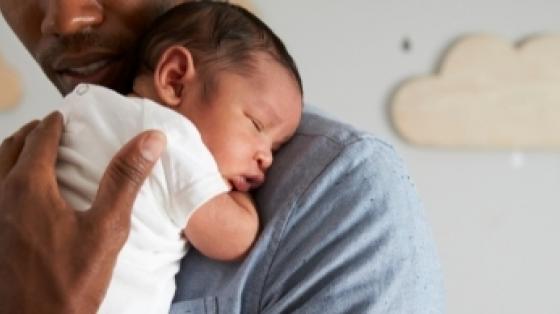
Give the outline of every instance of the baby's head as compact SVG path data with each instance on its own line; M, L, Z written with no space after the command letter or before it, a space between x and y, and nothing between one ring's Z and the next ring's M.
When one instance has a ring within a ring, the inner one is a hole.
M214 156L221 172L235 189L245 191L258 187L264 180L265 174L272 162L272 154L293 135L301 118L302 106L302 83L295 63L280 40L263 22L242 8L224 2L190 2L176 7L158 19L140 44L140 62L133 89L136 94L152 99L183 114L197 126L205 143Z

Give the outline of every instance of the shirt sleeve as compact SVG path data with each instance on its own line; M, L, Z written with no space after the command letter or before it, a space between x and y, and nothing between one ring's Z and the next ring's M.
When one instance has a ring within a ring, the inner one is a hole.
M285 228L266 279L261 305L262 313L370 313L374 314L399 313L444 313L443 293L440 267L431 233L425 220L422 206L414 187L402 162L389 145L370 137L363 137L343 148L341 152L311 184L298 200Z

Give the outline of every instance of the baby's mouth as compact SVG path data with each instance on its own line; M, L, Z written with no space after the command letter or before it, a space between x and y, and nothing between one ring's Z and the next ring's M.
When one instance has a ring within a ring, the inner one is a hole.
M239 176L229 180L230 185L232 186L234 190L242 192L248 192L251 188L251 186L243 176Z

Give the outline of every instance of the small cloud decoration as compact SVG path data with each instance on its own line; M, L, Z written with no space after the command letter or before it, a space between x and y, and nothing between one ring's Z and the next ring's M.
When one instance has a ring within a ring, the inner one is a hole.
M0 56L0 112L15 107L19 102L22 96L22 90L19 76L15 69L9 67L7 63L3 61L1 54Z
M560 150L560 36L552 35L535 36L516 46L509 42L490 35L473 35L462 38L451 47L443 60L438 75L422 77L405 82L395 93L390 108L393 124L400 135L409 142L421 146L464 149L553 150Z

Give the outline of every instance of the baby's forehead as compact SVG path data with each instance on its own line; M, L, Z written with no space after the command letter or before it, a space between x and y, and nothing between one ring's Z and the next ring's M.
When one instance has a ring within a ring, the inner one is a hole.
M218 60L198 65L202 70L202 76L207 80L219 83L223 74L228 75L234 75L243 80L250 81L256 90L263 90L267 88L276 86L277 84L270 86L271 78L274 78L276 83L280 82L284 85L289 85L299 91L298 80L287 67L270 53L266 51L257 50L249 55L243 60L239 62L230 62L222 63ZM301 92L297 93L301 99Z
M247 61L247 65L244 75L246 75L248 79L253 79L257 85L266 78L273 76L277 78L287 78L299 91L300 97L303 97L297 77L293 73L285 64L281 62L279 58L275 56L272 52L266 51L256 51L251 53Z

